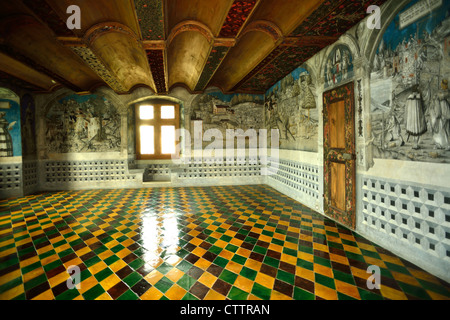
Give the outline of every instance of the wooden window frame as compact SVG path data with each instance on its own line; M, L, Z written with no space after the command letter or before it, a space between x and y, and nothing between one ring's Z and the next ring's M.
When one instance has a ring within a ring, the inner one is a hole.
M169 101L153 101L151 102L143 102L135 105L136 131L136 156L138 160L152 160L175 159L179 158L180 154L162 154L161 151L161 126L175 126L175 130L180 128L180 105ZM141 140L140 127L143 125L154 126L154 154L150 155L146 154L141 154ZM153 120L146 120L140 119L140 112L139 108L144 105L153 106L154 110ZM175 119L161 119L161 106L175 106ZM175 145L176 141L174 141Z

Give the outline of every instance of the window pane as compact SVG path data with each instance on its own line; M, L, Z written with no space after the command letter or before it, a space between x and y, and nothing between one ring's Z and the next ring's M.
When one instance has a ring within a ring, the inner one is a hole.
M141 150L141 154L149 155L154 154L155 150L154 145L154 127L152 126L140 126L140 134Z
M161 146L162 154L174 154L175 152L175 126L161 126Z
M140 115L139 115L141 120L149 120L154 119L154 107L150 105L143 105L141 106L140 107Z
M161 119L175 119L175 107L173 106L161 106Z

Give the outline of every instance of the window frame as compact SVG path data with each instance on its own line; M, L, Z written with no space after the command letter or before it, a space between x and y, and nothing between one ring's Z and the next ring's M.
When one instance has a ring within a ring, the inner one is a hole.
M175 130L180 129L180 105L176 103L160 100L162 101L144 101L135 105L135 121L136 129L135 127L136 145L136 156L137 160L152 160L177 159L180 157L179 153L171 154L162 154L161 151L162 143L161 138L161 126L175 126ZM141 154L141 140L140 127L143 125L154 126L154 154ZM144 105L153 106L153 119L147 120L140 119L140 107ZM161 119L161 106L174 106L175 110L175 119ZM177 142L174 141L175 147ZM176 148L174 152L177 152Z

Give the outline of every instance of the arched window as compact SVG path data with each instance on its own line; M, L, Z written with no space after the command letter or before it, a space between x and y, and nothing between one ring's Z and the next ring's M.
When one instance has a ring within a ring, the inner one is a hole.
M149 101L136 104L136 147L137 159L141 160L152 159L170 159L175 156L176 150L176 131L180 126L180 110L179 105L169 101Z

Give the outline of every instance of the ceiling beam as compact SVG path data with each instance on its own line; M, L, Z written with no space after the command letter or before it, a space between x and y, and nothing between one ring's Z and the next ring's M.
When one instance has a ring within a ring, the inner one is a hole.
M200 77L195 88L195 92L201 92L206 88L228 53L231 47L234 47L236 43L236 39L257 7L261 0L243 1L235 0L231 6L226 17L225 21L222 26L218 38L215 39L212 46Z

